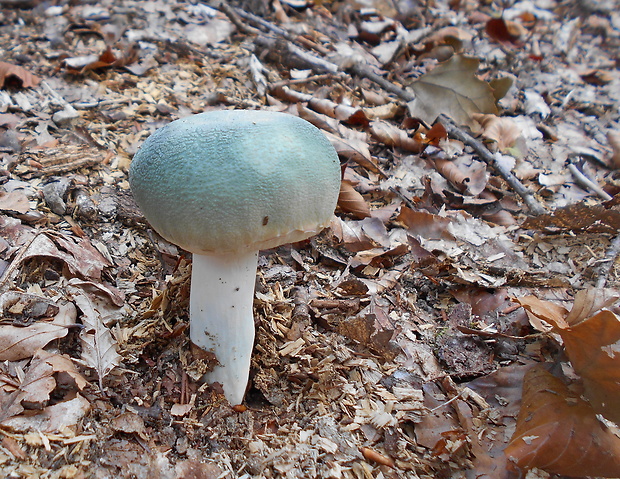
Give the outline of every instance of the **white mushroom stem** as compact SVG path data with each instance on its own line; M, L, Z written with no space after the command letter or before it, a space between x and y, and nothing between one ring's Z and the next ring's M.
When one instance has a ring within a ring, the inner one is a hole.
M210 383L220 383L229 402L233 405L241 404L245 393L249 376L250 362L255 332L253 313L253 303L257 264L258 251L246 253L211 256L194 254L193 259L190 298L190 337L193 343L205 350L214 354L219 363L212 372L207 373L205 380Z

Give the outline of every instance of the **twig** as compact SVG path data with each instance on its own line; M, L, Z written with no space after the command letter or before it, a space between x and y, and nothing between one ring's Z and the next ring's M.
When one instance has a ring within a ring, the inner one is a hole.
M572 175L574 179L576 184L587 191L589 190L594 192L601 198L607 202L613 198L603 190L600 185L595 182L585 175L578 167L578 166L571 162L568 162L567 166Z
M400 191L400 188L390 187L389 186L389 190L399 197L405 204L409 209L415 210L417 209L413 202Z
M531 211L536 215L540 215L545 213L545 209L536 199L531 191L525 187L515 175L498 162L495 156L480 142L456 125L450 118L443 114L440 114L438 119L451 137L459 140L473 148L477 155L505 180L524 201Z
M270 52L279 56L288 54L290 60L293 60L293 66L299 66L305 68L309 68L320 73L330 73L335 74L339 73L339 69L337 65L302 49L286 39L276 39L260 35L255 40L256 44L266 49Z
M382 87L386 91L393 94L406 101L411 101L416 97L413 93L398 86L374 72L367 65L358 63L350 68L352 72L361 77L367 78Z
M598 273L598 277L596 285L597 289L605 287L607 280L612 268L620 254L620 234L615 237L607 251L601 267Z
M282 28L277 26L261 17L239 8L234 9L235 14L243 18L261 26L267 30L290 41L299 43L309 48L317 51L323 54L329 53L329 50L300 35L293 34ZM222 9L224 12L228 14L224 8L227 2L223 2Z
M227 16L240 32L247 34L257 34L261 32L259 30L244 23L240 20L238 14L233 7L231 7L227 2L223 2L220 6L220 10L227 15Z

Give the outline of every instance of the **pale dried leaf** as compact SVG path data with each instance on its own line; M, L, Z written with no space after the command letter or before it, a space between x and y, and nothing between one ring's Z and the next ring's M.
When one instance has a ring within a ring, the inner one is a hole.
M58 307L58 311L52 319L47 318L39 320L28 326L22 327L7 325L0 326L0 360L6 360L13 361L30 357L38 350L42 348L51 341L66 336L70 327L76 323L76 310L74 304L67 302L54 303ZM21 300L32 302L37 301L50 304L49 300L31 295L10 291L0 295L0 310L5 312L5 308Z
M84 327L80 333L80 337L82 345L82 360L84 364L96 370L100 381L116 366L120 364L121 358L116 349L117 343L106 323L118 318L120 312L119 308L110 306L107 300L96 294L96 290L87 290L88 284L73 283L68 286L67 290L75 303L82 312L81 319Z
M97 280L101 278L101 273L104 267L110 266L109 261L105 258L95 249L87 238L79 238L56 232L47 232L43 234L40 234L34 239L21 259L22 262L28 259L42 256L58 259L64 262L67 266L72 274L78 276Z
M477 113L497 114L497 109L492 89L489 84L474 76L479 64L478 59L458 55L435 67L432 71L424 75L412 83L409 87L415 92L415 99L408 103L409 110L412 116L419 118L429 124L433 124L440 114L445 114L459 124L464 124L474 127L475 123L470 115Z
M517 141L521 136L521 130L517 124L509 117L499 117L495 115L483 114L473 114L472 117L483 127L481 132L484 138L495 141L500 151L505 152L509 149L514 147Z
M575 295L575 299L572 307L565 319L570 326L574 326L592 316L600 310L612 306L620 297L620 295L617 290L608 288L600 289L589 288L578 291Z
M46 433L64 432L68 429L75 429L78 424L90 409L90 402L78 393L75 398L50 406L44 408L41 413L29 416L19 416L13 417L3 422L3 426L10 430L17 432L38 431Z

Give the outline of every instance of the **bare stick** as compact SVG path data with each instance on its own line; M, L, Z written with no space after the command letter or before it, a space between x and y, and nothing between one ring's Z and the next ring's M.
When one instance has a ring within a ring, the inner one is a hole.
M477 155L486 163L513 188L515 192L520 195L531 211L536 215L540 215L546 212L544 208L536 199L531 191L524 186L521 182L510 170L506 169L486 147L479 141L474 138L465 131L457 126L450 118L443 114L440 114L438 119L451 137L459 140L473 148Z
M615 237L607 251L605 256L604 261L599 271L598 276L596 287L597 289L605 287L607 280L612 268L620 254L620 235Z
M592 191L605 201L609 201L613 198L603 190L600 185L592 180L587 176L573 163L569 162L567 166L572 175L574 179L576 184L587 191Z

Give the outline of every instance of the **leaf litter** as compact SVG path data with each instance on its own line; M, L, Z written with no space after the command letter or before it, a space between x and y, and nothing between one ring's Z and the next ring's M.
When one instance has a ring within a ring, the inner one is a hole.
M428 9L411 2L300 2L245 2L215 6L115 0L95 5L75 3L66 7L1 4L3 43L7 46L0 93L0 266L1 276L0 469L5 477L413 477L556 477L560 474L613 477L618 470L617 424L618 398L617 237L618 76L613 60L620 38L618 13L597 3L586 16L579 2L519 2L503 10L487 2L434 2ZM246 405L233 411L218 391L196 381L211 363L186 340L190 263L186 254L150 230L128 194L127 167L139 144L158 127L191 113L231 107L274 109L301 116L325 131L340 155L345 180L336 216L329 229L308 242L261 253L255 303L257 338Z

